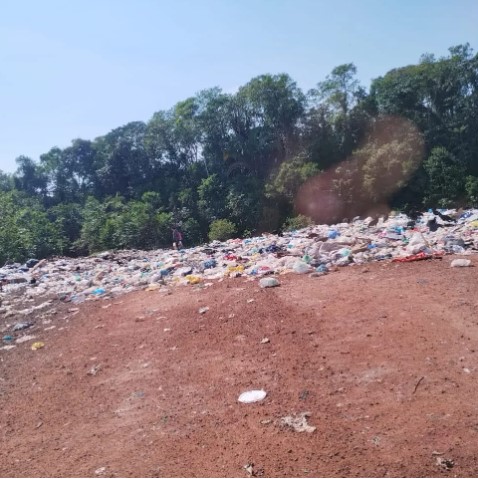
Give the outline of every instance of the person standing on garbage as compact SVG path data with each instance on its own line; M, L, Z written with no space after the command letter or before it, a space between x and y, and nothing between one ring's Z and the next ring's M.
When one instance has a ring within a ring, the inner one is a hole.
M184 245L183 247L182 238L183 240L182 234L176 226L173 230L173 248L176 249L183 249Z

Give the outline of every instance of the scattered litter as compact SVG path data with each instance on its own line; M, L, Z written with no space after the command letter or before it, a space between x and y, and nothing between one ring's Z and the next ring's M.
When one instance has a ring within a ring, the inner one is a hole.
M155 291L160 289L160 285L156 283L152 284L151 284L145 288L145 291L151 292L149 291Z
M203 307L199 308L198 312L200 313L198 314L203 314L207 312L208 310L209 312L209 307L205 306L207 307Z
M266 337L264 337L260 342L261 344L265 344L270 343L270 339Z
M451 267L468 267L472 265L472 264L471 260L463 259L454 259L451 263Z
M440 467L445 468L443 469L449 470L453 468L455 464L453 460L441 457L436 457L436 464Z
M255 300L251 298L252 299L248 299L247 302L248 304L249 302L249 304L254 302Z
M311 433L315 431L316 427L308 425L307 421L307 417L310 417L311 414L308 412L304 412L294 416L287 416L281 418L281 425L293 428L297 432L304 432Z
M304 262L299 260L300 261L295 262L293 266L293 271L297 273L298 274L304 274L310 271L311 269L310 265Z
M299 395L299 399L304 401L309 397L310 393L308 390L303 390Z
M280 285L280 282L275 278L262 278L259 282L259 286L262 288L266 288L275 287Z
M424 377L423 375L422 377L420 377L416 384L412 393L412 394L416 394L415 393L417 390L421 382L423 381Z
M471 373L471 370L470 369L465 367L464 369L463 367L463 372L469 374Z
M251 403L261 401L265 398L267 394L266 391L262 390L252 390L244 392L239 396L238 401L242 403Z
M394 262L411 262L425 260L436 258L438 259L442 257L439 253L435 254L429 254L422 252L420 253L414 254L406 256L406 257L395 258L391 261Z
M42 342L34 342L31 346L31 350L35 351L39 349L41 349L46 345Z
M101 370L101 366L102 365L99 364L95 365L89 370L87 374L91 376L96 376L96 374Z
M254 474L253 468L253 464L247 464L243 466L245 467L244 468L249 475L253 476Z
M34 325L33 324L33 323L28 322L26 323L17 323L13 326L12 331L18 331L26 329Z
M438 259L448 254L468 255L478 251L478 209L460 211L443 209L438 211L428 210L413 220L404 214L393 213L387 218L355 218L351 221L332 225L313 225L295 231L285 232L281 236L269 234L249 238L218 241L179 251L171 249L149 251L131 250L101 252L87 257L70 258L30 259L24 264L10 263L0 267L2 282L1 300L10 299L10 304L3 308L4 317L29 316L34 312L46 308L52 308L52 300L46 300L36 306L25 308L25 298L29 301L52 296L73 306L85 302L117 297L125 293L144 289L172 295L172 286L208 286L225 278L245 277L253 281L258 281L261 288L280 286L276 277L285 273L308 274L313 277L335 271L340 267L363 265L377 261L407 262ZM469 259L457 259L452 262L452 267L472 265ZM445 223L440 215L452 218ZM15 291L22 291L22 295L14 295ZM101 307L107 310L111 303Z
M16 339L16 343L19 344L29 341L36 338L36 336L32 335L26 335Z
M106 467L101 467L97 469L93 472L97 475L101 475L105 473L106 469Z
M15 345L7 345L0 347L1 350L10 350L16 347Z

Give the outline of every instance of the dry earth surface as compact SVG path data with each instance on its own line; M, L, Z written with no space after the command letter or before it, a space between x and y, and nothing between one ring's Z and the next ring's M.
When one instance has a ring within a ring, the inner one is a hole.
M27 343L9 351L0 351L0 476L103 476L107 477L154 476L286 476L295 477L406 476L476 476L478 472L478 363L478 268L450 268L451 257L437 260L406 264L384 263L345 268L321 278L293 275L280 276L281 287L263 290L244 278L225 280L207 288L178 287L169 294L158 291L132 293L113 300L84 303L75 315L67 313L75 305L59 304L52 323L36 329L37 340L45 341L45 348L33 352ZM306 412L315 432L299 432L281 424L281 418ZM236 400L242 391L264 388L268 396L260 403L242 404ZM209 306L208 312L199 315L198 308Z

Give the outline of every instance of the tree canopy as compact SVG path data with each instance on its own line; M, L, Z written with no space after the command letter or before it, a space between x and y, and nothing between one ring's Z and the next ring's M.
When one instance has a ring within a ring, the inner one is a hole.
M171 245L171 228L181 228L186 246L225 236L246 235L308 222L300 213L317 220L330 222L365 213L381 204L400 209L478 205L478 57L468 44L452 47L445 58L424 54L417 64L397 68L372 81L368 89L358 82L356 66L352 63L337 66L310 91L304 93L288 74L265 74L252 79L232 94L213 87L184 100L165 111L157 111L148 122L133 121L92 140L74 139L67 148L53 147L36 161L23 155L17 158L18 169L12 174L0 173L0 261L21 260L34 256L86 254L106 248L153 248Z

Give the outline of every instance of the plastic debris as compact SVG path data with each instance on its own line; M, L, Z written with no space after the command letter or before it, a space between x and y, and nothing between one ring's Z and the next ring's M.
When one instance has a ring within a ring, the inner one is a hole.
M10 350L15 348L17 346L13 345L6 345L1 347L0 346L0 350Z
M216 267L217 263L215 259L209 259L204 262L204 268L206 269L210 269Z
M454 210L430 210L412 220L404 214L392 214L387 218L354 218L351 222L332 225L313 225L278 236L266 233L252 238L219 241L179 251L171 249L148 251L131 250L102 252L88 257L70 258L56 258L39 261L33 258L24 264L10 263L0 267L0 311L4 318L14 317L12 324L26 324L32 313L52 307L52 298L76 305L84 302L116 297L129 292L139 290L171 292L171 286L200 287L225 278L245 277L258 281L261 287L279 286L278 276L286 273L307 274L312 277L334 271L336 266L346 267L378 261L410 262L442 257L446 254L468 255L478 251L478 209L461 212ZM30 301L38 306L26 307ZM444 221L442 216L454 219ZM38 300L45 297L44 303Z
M415 254L411 255L401 258L396 258L391 261L394 262L411 262L425 260L435 258L439 259L443 256L439 254L428 254L423 252Z
M293 268L294 272L295 272L298 274L304 274L310 271L310 269L311 269L309 265L303 261L298 261L294 263Z
M472 264L471 260L463 259L454 259L451 263L451 267L468 267L472 265Z
M304 432L311 433L315 431L316 427L308 425L307 419L311 414L308 412L304 412L294 416L287 416L281 418L281 425L293 428L297 432Z
M99 364L92 366L88 372L87 371L87 375L94 376L101 370L101 365Z
M197 276L193 275L186 275L185 279L186 278L190 284L197 284L201 282L201 278Z
M205 314L208 310L209 312L209 307L205 306L207 307L203 307L199 308L198 312L200 313L198 314Z
M26 335L19 338L17 338L15 342L18 344L19 344L32 340L36 338L36 336L32 335Z
M259 282L259 286L262 288L267 288L276 287L280 285L280 282L275 278L262 278Z
M266 391L262 390L252 390L244 392L239 396L238 401L242 403L251 403L261 401L265 398L267 394Z
M155 291L160 289L160 285L156 283L155 284L151 284L145 288L145 291L151 292L149 291Z
M46 345L42 342L34 342L31 346L31 350L35 351L39 349L41 349Z
M13 326L12 331L18 331L26 329L32 326L34 324L32 323L17 323Z

